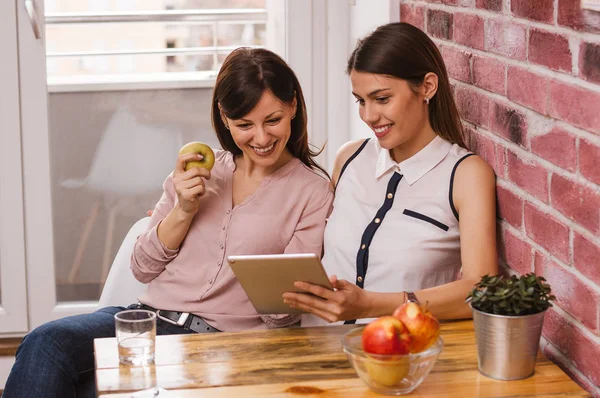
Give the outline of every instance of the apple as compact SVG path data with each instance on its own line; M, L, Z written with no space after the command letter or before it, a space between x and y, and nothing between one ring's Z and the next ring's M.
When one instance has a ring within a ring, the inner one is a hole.
M214 167L215 157L213 150L207 145L203 143L199 142L190 142L182 147L179 152L179 156L186 154L193 153L197 153L203 156L203 160L194 161L190 161L186 162L185 169L186 171L194 167L204 168L210 171Z
M364 352L372 354L391 355L405 355L409 353L411 348L411 337L408 330L400 320L392 316L383 316L368 324L362 332L362 345Z
M440 332L440 326L438 321L428 310L424 309L418 304L414 302L409 302L403 304L394 311L393 316L401 321L408 330L412 341L411 349L411 353L417 353L423 351L432 345L438 340Z
M408 356L403 356L390 360L382 360L371 358L365 361L365 368L369 376L371 382L387 387L392 387L397 385L408 375L410 368L410 357Z
M408 330L400 320L391 316L383 316L368 324L363 331L362 336L362 341L363 351L368 354L390 355L390 358L382 358L368 355L367 359L364 360L365 369L368 374L371 381L377 384L388 387L396 385L403 380L409 371L410 365L410 358L406 355L410 353L411 345L411 338Z

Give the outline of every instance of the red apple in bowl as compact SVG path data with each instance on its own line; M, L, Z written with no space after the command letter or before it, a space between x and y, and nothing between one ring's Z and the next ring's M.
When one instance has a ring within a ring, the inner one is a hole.
M362 346L364 351L371 354L390 355L405 355L409 353L411 348L411 337L408 330L405 326L398 318L390 316L383 316L368 324L365 328L362 334Z
M417 353L423 351L432 345L438 340L440 332L440 326L438 321L428 310L424 309L419 304L412 302L408 302L397 308L393 314L393 316L401 321L408 330L411 338L411 353Z
M401 321L391 316L385 316L377 319L366 326L362 334L362 343L363 351L368 354L373 354L364 360L365 369L373 382L386 387L394 386L401 382L408 373L410 368L410 360L408 356L411 348L411 337L408 330ZM389 356L389 358L383 357L384 355Z

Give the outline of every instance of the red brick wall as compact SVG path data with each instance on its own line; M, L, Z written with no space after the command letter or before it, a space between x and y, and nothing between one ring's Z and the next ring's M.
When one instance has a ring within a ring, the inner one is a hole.
M451 77L457 102L473 149L493 166L497 175L499 210L498 224L501 264L519 273L534 271L548 278L557 298L554 308L548 311L544 327L542 347L546 355L556 362L586 389L600 396L600 12L580 10L580 0L401 0L401 20L414 24L427 32L441 49Z

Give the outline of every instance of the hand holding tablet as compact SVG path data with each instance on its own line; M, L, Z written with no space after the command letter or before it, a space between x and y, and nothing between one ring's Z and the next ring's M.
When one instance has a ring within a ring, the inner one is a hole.
M226 257L230 266L259 314L287 314L304 313L300 310L292 308L283 302L282 295L286 292L304 292L294 286L294 282L299 281L307 282L331 290L333 287L318 257L313 254L283 254L279 255L253 255L231 256Z

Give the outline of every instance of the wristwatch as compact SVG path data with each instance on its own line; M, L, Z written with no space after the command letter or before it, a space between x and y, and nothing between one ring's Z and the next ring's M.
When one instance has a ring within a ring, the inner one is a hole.
M419 302L416 296L413 292L408 292L407 290L406 294L407 300L405 301L409 302L413 302L418 304Z

